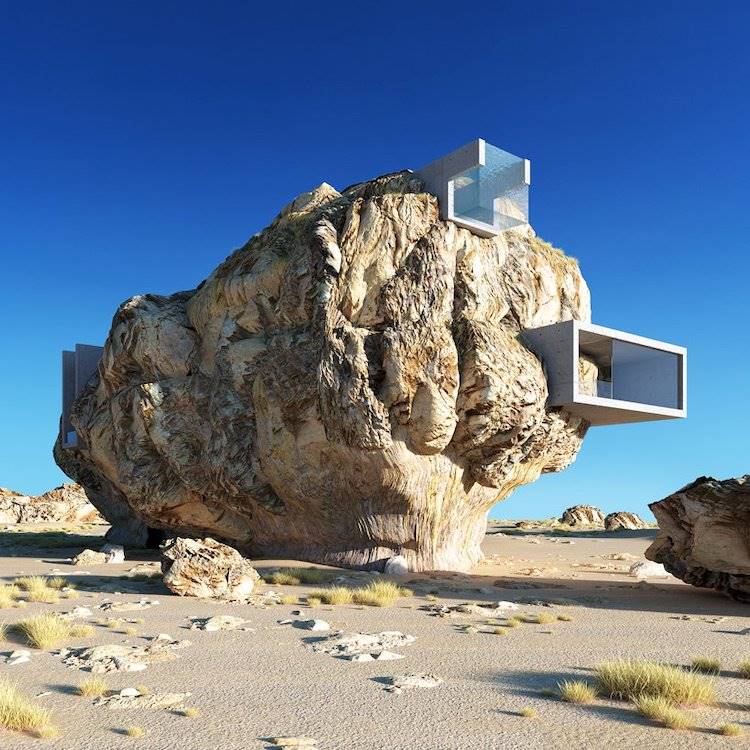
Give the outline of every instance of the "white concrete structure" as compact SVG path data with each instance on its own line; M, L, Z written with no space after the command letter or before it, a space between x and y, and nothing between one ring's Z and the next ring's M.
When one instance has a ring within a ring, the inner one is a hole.
M483 139L478 139L416 171L417 175L424 181L426 190L438 198L441 216L445 220L449 220L481 236L494 236L505 230L528 223L528 190L530 183L530 162L486 143Z
M70 420L72 403L81 392L97 368L103 352L103 347L81 344L76 344L75 351L62 351L62 415L60 428L61 432L61 444L64 449L78 446L78 438Z
M625 423L687 417L687 350L681 347L592 324L570 320L523 332L522 339L526 346L538 355L546 371L549 392L548 405L561 407L583 417L593 425Z

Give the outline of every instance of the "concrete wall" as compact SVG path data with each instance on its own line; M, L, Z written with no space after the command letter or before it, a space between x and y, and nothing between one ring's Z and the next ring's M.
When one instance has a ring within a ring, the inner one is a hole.
M60 427L61 433L61 443L63 447L74 447L78 445L78 440L70 418L73 401L81 392L96 371L103 352L103 347L81 344L76 344L75 351L62 351L62 414Z

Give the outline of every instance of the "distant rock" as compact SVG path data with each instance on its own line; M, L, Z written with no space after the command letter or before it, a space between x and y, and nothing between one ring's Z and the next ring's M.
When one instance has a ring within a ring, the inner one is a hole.
M411 673L389 677L389 686L385 689L392 693L400 694L404 689L417 688L430 688L435 687L443 683L443 679L435 675L426 673Z
M629 530L645 529L649 528L648 524L636 514L628 512L615 512L607 515L604 519L604 526L606 531Z
M77 566L83 566L103 564L107 563L107 555L104 553L86 548L72 559L72 565Z
M595 506L582 504L567 508L559 519L560 523L572 526L593 526L600 527L604 525L605 518L603 512Z
M145 670L150 663L168 661L178 657L174 652L190 645L190 641L175 639L164 633L150 639L147 645L130 646L115 644L68 649L62 649L60 653L64 664L95 673L122 672L133 672Z
M224 630L236 630L246 623L244 618L227 615L220 615L206 618L200 617L190 617L191 622L190 629L196 630L203 630L209 632L214 632Z
M240 600L249 596L260 577L256 570L233 548L209 538L200 539L178 538L167 541L162 547L162 569L165 585L176 594L201 598L211 598Z
M750 474L721 481L711 477L701 477L669 496L649 506L656 517L659 525L659 533L645 554L648 559L662 564L673 575L694 586L714 588L738 600L750 602Z
M84 522L105 523L103 518L89 500L84 490L79 484L70 484L61 485L38 496L29 496L4 488L0 488L0 523L80 523Z
M385 631L380 633L371 634L365 633L352 633L334 632L329 637L313 643L311 647L314 652L330 654L332 656L353 661L370 661L378 659L383 652L389 652L393 649L412 644L417 639L413 636L396 631ZM387 658L394 658L390 653Z

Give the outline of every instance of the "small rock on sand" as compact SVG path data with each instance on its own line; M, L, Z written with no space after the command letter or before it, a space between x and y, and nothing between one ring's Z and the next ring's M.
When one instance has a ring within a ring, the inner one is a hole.
M310 737L300 736L281 736L268 738L268 742L279 748L313 748L317 746L317 740Z
M629 569L629 575L639 579L644 579L653 577L658 578L667 578L671 576L665 569L663 565L655 562L645 560L633 564Z
M309 620L298 620L293 623L296 627L313 631L327 631L331 629L330 624L322 619L311 619Z
M235 630L241 627L246 622L243 618L226 615L220 615L206 618L198 617L190 617L191 622L190 629L196 630L197 629L209 632L213 632L225 630Z
M404 689L417 688L430 688L438 686L443 682L442 678L432 674L424 673L411 673L389 677L389 685L386 690L396 693L401 693Z

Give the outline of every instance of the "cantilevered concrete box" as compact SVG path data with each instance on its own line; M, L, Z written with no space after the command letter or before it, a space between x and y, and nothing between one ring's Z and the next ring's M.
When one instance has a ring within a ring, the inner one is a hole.
M523 342L541 358L546 372L549 392L548 406L560 406L583 417L593 425L625 423L687 417L687 352L685 348L600 326L570 320L526 331L522 335Z
M97 368L103 352L103 347L80 344L76 344L75 351L62 351L62 404L61 433L61 444L64 449L78 446L78 438L70 420L71 408L73 402L83 389Z
M530 183L530 162L487 143L482 139L478 139L416 171L425 183L426 190L438 198L442 219L452 221L482 236L494 236L507 229L528 223L528 190Z

